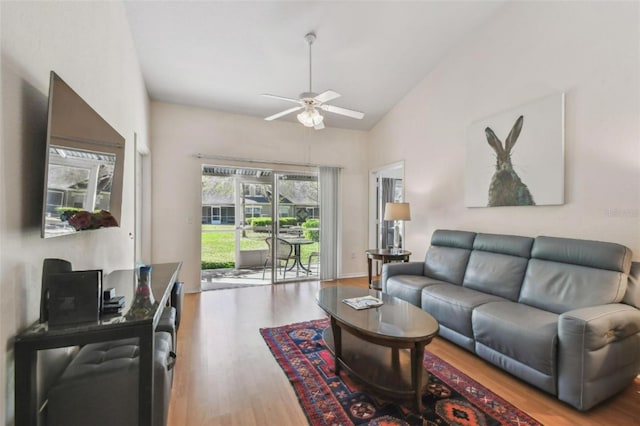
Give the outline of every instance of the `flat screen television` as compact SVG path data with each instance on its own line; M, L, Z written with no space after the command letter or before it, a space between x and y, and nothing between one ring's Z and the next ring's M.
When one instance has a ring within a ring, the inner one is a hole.
M48 104L48 114L45 176L43 200L42 227L41 236L45 238L71 234L81 231L120 225L121 213L125 139L111 126L53 71L51 71Z

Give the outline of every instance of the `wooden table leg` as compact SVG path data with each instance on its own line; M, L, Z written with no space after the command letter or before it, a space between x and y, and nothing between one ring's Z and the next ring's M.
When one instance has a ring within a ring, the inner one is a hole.
M421 413L421 401L422 375L424 352L425 342L416 342L411 354L412 358L412 366L411 368L413 389L415 393L414 405L417 413Z
M335 375L338 376L340 375L340 364L342 357L342 346L341 329L337 323L334 317L331 317L331 324L333 336L335 354L334 352L335 363L334 361L335 366L334 367Z
M400 370L399 349L395 347L391 348L391 363L392 369L398 371Z
M368 268L368 279L369 287L371 290L372 286L372 258L369 256L367 256Z

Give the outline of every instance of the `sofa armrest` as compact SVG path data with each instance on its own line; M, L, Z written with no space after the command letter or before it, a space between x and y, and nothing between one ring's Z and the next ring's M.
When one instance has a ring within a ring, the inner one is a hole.
M561 315L558 322L559 355L558 372L558 398L582 410L586 410L623 389L632 382L640 370L640 310L626 304L609 304L569 311Z
M405 262L403 263L389 263L383 264L382 269L381 283L382 291L386 293L386 283L389 278L396 275L424 275L424 262Z

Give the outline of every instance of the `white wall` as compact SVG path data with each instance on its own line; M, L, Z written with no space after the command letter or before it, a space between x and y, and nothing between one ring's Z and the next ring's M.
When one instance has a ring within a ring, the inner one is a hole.
M148 129L148 102L123 5L111 2L2 2L0 6L2 54L0 67L2 122L0 137L0 295L0 340L4 348L0 351L0 414L3 424L11 424L13 416L13 385L12 336L37 319L39 314L41 272L43 258L60 257L72 262L74 269L102 268L106 271L133 267L133 177L133 133L137 132L139 140L146 144ZM54 70L126 139L124 188L121 227L88 232L45 240L40 238L47 100L50 70Z
M405 159L406 198L412 205L412 220L406 224L407 248L415 253L411 260L423 259L434 228L446 228L533 236L547 235L620 242L632 249L636 260L640 259L640 17L638 2L516 2L506 6L495 18L456 49L393 109L370 133L370 168ZM565 161L565 204L561 206L464 208L464 188L466 129L474 121L555 92L566 92Z
M151 102L152 174L152 197L153 201L152 220L152 262L183 260L183 267L180 275L188 291L196 291L200 289L201 205L201 164L217 164L221 161L193 158L195 153L236 157L248 159L334 166L342 166L340 247L342 264L338 274L344 276L364 273L364 252L366 248L367 186L367 175L365 147L366 132L325 128L322 132L305 128L300 124L281 121L267 123L262 119L179 105Z

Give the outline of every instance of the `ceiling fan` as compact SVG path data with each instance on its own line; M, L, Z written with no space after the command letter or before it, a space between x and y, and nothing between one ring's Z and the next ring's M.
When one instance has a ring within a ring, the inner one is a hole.
M296 116L298 121L305 126L319 130L324 128L323 120L324 118L317 109L357 119L363 119L364 113L350 109L324 104L341 96L340 94L332 90L328 90L322 93L317 94L312 91L312 87L311 46L316 38L316 34L312 32L305 35L305 39L309 47L309 91L301 93L298 99L291 98L268 94L262 94L262 96L292 102L298 104L298 106L285 110L265 118L266 121L271 121L297 111L304 110Z

